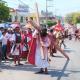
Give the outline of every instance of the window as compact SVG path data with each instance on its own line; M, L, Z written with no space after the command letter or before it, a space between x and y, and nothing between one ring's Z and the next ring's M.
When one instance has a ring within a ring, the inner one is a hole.
M12 22L12 16L10 15L8 19L8 22Z
M28 17L26 17L26 21L28 21Z
M21 22L23 22L23 16L21 16L20 21Z
M15 21L19 20L18 19L18 16L15 16Z

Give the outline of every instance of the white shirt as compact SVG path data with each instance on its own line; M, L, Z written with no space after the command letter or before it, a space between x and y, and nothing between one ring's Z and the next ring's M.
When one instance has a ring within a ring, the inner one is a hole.
M11 36L10 41L16 41L16 37L15 34L12 34L12 38Z
M6 34L4 37L3 34L0 38L1 41L2 39L2 45L7 45L7 39Z
M6 32L6 36L9 41L11 41L12 35L13 34L7 33Z

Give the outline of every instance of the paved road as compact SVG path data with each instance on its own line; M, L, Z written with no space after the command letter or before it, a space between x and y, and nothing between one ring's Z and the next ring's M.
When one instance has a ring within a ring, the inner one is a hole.
M8 62L10 61L5 62L7 63L3 62L1 63L0 68L0 80L80 80L80 43L79 41L75 42L73 39L72 41L66 40L65 43L66 41L67 48L65 48L66 53L70 56L70 61L68 61L64 58L65 57L58 52L56 55L55 53L56 57L50 59L52 59L52 60L50 64L49 70L49 74L48 75L42 74L35 74L35 71L36 73L39 69L29 64L25 64L25 63L23 60L22 63L24 63L24 65L22 66L13 66L13 62L12 61Z

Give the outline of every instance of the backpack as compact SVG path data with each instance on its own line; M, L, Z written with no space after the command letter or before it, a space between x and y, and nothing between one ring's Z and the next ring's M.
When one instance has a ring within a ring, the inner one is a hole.
M19 33L15 33L16 37L16 43L21 43L21 34Z

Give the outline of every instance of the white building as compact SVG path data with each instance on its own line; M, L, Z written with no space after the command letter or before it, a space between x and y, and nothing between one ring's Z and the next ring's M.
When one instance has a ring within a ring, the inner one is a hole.
M21 25L25 25L26 23L26 18L28 17L29 11L29 7L25 5L20 5L19 4L18 9L16 9L10 8L10 10L11 22L15 22L16 21L20 23Z

